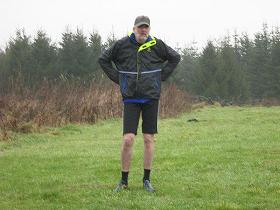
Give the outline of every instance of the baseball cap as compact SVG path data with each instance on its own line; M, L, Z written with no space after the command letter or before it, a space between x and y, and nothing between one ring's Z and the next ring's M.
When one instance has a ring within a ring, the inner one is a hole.
M138 27L139 26L144 24L150 26L150 20L148 16L145 16L144 15L136 17L134 24L134 26Z

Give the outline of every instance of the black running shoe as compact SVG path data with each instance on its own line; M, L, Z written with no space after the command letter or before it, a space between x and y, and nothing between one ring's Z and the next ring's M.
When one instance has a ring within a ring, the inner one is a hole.
M155 191L151 184L149 180L144 180L143 185L144 189L149 192L154 192Z
M114 192L118 192L124 190L122 189L127 189L128 188L128 184L123 182L122 179L118 184L116 188L115 187Z

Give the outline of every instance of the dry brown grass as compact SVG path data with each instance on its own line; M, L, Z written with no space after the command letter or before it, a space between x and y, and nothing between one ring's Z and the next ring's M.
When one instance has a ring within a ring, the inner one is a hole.
M7 139L9 131L21 132L26 133L36 131L43 126L60 126L69 123L94 123L98 120L102 120L122 116L123 105L118 85L99 82L101 83L92 82L90 85L85 85L81 82L71 82L67 80L62 80L55 83L45 81L41 84L39 89L33 90L18 85L10 90L8 94L0 95L0 121L1 135L2 139ZM190 111L191 105L189 95L180 90L173 84L163 88L160 103L160 115L162 118L174 116L186 111Z
M171 84L163 88L161 95L160 104L160 116L163 118L170 117L174 117L184 112L190 112L192 107L192 104L190 95L186 92L181 90L174 84Z
M280 99L274 98L265 98L263 99L257 100L253 100L252 103L254 106L266 106L264 107L279 106L280 104Z

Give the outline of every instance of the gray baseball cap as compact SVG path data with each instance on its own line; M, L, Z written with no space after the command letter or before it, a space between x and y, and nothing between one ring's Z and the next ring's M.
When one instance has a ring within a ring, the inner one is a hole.
M150 20L148 16L145 16L144 15L136 17L134 24L134 26L138 27L138 26L146 24L145 25L151 26L150 25Z

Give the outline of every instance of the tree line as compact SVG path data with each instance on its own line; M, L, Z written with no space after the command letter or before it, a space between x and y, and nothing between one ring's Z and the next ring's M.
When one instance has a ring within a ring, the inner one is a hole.
M67 78L80 79L84 81L94 78L101 73L97 60L103 48L105 48L115 42L109 38L106 43L102 44L101 41L101 36L96 32L92 32L89 37L85 36L82 31L78 29L74 32L68 30L62 34L62 41L54 44L44 31L38 31L34 39L31 39L31 36L26 35L24 28L20 30L17 30L15 37L10 39L5 49L0 51L0 79L1 89L3 90L16 78L20 77L25 86L34 87L38 86L44 80L56 80L62 77Z
M257 32L252 39L246 33L229 35L225 36L220 41L210 40L202 50L197 49L195 45L177 49L182 56L182 60L168 82L176 84L193 95L197 95L220 100L226 100L238 102L245 102L252 99L275 98L280 99L280 34L278 26L269 30L267 24L263 24L262 30ZM36 35L33 39L29 36L22 29L17 31L15 37L11 38L4 49L0 49L0 89L3 93L9 85L19 76L25 85L31 87L35 87L40 84L43 80L57 80L63 77L88 81L93 79L102 80L108 80L104 75L97 61L99 56L102 51L113 44L116 39L113 33L104 42L98 32L93 32L87 36L79 28L75 31L66 30L62 35L61 41L57 43L53 43L50 37L43 31L38 31Z
M219 41L209 41L200 53L193 46L181 50L182 57L182 61L176 74L172 76L172 80L191 93L195 95L199 95L218 100L225 100L239 102L245 102L251 100L272 99L280 99L280 34L279 27L275 27L269 30L267 24L263 24L262 30L256 33L252 39L249 38L248 34L244 33L240 35L236 33L224 37Z

